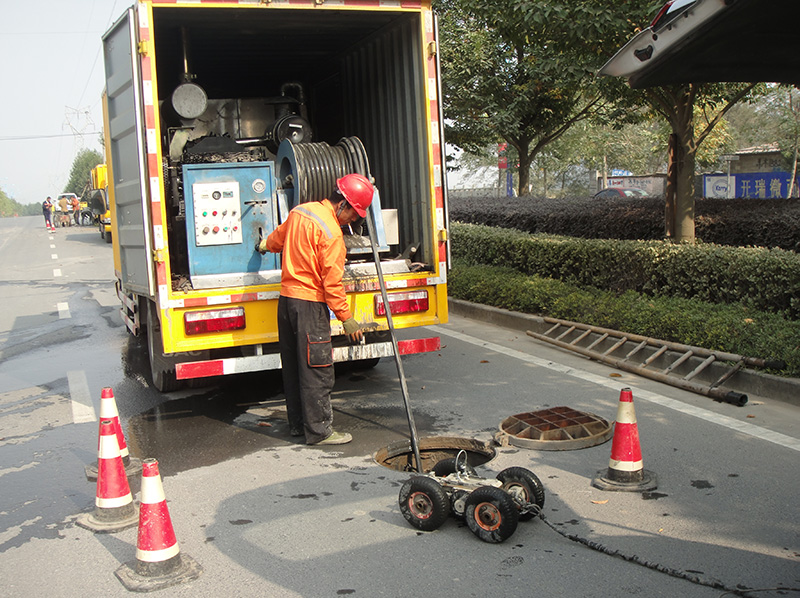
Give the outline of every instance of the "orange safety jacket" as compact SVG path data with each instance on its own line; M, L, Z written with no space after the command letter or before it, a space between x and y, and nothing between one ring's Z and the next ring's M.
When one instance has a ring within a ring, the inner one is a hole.
M267 249L274 253L283 252L281 282L281 296L326 303L340 321L344 321L352 317L342 282L346 252L342 231L337 219L334 206L328 199L321 202L306 202L292 209L287 219L266 238Z

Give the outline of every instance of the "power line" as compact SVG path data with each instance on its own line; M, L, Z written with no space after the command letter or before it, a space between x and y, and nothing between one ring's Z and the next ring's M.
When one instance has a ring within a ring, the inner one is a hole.
M75 132L58 134L44 135L13 136L0 137L0 141L14 141L25 140L48 139L66 137L82 137L84 136L101 134L103 132L101 131L79 132Z

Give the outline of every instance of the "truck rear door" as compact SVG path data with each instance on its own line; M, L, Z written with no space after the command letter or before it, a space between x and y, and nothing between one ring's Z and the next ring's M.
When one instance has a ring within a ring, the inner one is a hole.
M137 36L137 11L131 7L103 37L109 130L107 134L111 146L105 149L110 155L109 186L113 185L113 198L116 208L116 229L113 233L119 245L122 282L126 290L155 297L150 216L146 199L148 192L145 152L143 96L139 68Z

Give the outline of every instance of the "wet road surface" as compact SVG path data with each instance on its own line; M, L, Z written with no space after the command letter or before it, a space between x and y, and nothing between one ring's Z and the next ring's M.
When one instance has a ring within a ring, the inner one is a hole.
M113 572L135 556L136 529L96 535L74 525L75 515L92 510L96 487L85 479L84 467L96 459L98 403L102 387L113 387L131 454L159 459L170 511L182 551L199 561L205 571L199 579L163 592L170 596L468 596L553 594L593 597L624 595L715 597L732 590L774 588L751 596L779 596L800 585L800 517L796 508L799 420L796 409L757 396L743 410L612 370L537 344L519 333L456 317L430 332L442 335L442 351L403 360L420 436L443 435L490 440L505 416L564 404L614 420L621 386L633 387L645 466L659 475L659 488L647 493L607 493L591 487L590 480L609 463L609 443L578 451L547 451L497 447L497 457L478 469L487 478L508 466L528 467L540 477L546 488L545 519L524 523L503 545L483 544L457 520L448 520L437 532L423 533L408 526L399 511L396 497L408 474L381 467L372 458L379 449L407 437L407 425L394 364L386 359L370 370L339 372L333 398L335 427L353 433L354 443L338 447L306 447L287 434L279 376L274 373L210 381L210 386L162 395L149 387L144 346L125 332L116 310L110 249L93 229L59 231L50 239L37 220L0 221L0 276L4 309L0 314L0 571L7 596L128 596ZM131 478L131 490L138 495L139 480Z

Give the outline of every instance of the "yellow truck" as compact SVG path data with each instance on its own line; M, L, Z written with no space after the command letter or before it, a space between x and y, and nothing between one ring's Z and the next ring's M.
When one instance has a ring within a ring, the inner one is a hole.
M122 316L131 334L146 334L153 384L161 391L177 390L185 380L281 368L276 317L280 283L280 256L255 252L256 241L270 233L296 204L330 197L337 178L353 171L374 179L377 190L371 208L395 328L408 329L447 322L448 225L436 22L428 0L191 0L143 0L128 8L103 37L105 67L104 124L114 262ZM371 363L394 354L366 226L344 231L348 253L344 283L353 315L369 330L364 344L350 345L337 319L331 318L334 360ZM409 332L398 345L400 354L438 351L440 339Z
M87 205L98 225L100 236L108 243L112 243L111 222L111 214L108 202L107 164L100 164L90 170L90 184L91 188L88 192L88 196Z

